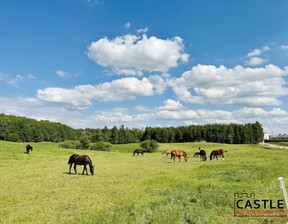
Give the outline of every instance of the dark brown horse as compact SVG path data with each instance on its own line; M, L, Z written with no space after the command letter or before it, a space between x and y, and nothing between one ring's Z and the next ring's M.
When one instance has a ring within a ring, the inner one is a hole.
M224 160L224 152L228 152L226 150L220 149L218 150L213 150L210 155L210 160L214 159L216 157L217 161L219 159L217 158L218 156L222 156L222 160Z
M143 157L145 151L142 149L135 149L133 155L134 157L137 152L137 156L139 156L139 153L142 154Z
M89 165L90 169L91 175L94 175L94 166L92 166L92 162L88 155L81 155L73 154L69 159L68 164L70 164L69 173L70 175L71 173L71 168L74 162L74 166L75 174L77 174L76 166L79 165L84 165L83 172L82 174L84 175L84 171L86 170L86 175L88 175L87 168L86 166Z
M167 157L170 153L171 155L171 151L167 150L164 150L162 153L162 155L166 154Z
M177 157L179 158L179 162L181 162L181 157L183 156L185 158L185 162L187 162L188 158L186 153L184 151L180 150L175 150L171 151L171 160L173 159L175 163L175 158Z

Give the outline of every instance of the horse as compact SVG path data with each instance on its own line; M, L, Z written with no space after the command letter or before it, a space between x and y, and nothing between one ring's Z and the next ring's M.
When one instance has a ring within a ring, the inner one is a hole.
M200 150L200 159L202 159L202 161L206 161L207 159L206 152L204 150ZM199 149L200 149L200 148L199 147Z
M213 150L210 155L210 162L212 160L212 156L214 160L215 156L218 161L218 155L221 156L222 156L222 160L224 160L224 152L228 152L225 150L222 149L218 150Z
M175 161L176 155L179 159L179 162L181 162L181 156L184 156L185 160L186 163L188 159L188 158L186 153L184 151L180 150L175 150L171 151L171 160L173 159L175 163Z
M68 164L70 164L69 173L70 175L71 173L71 168L74 162L74 166L75 174L77 174L76 166L79 165L84 165L83 172L82 174L84 175L84 171L86 170L86 175L88 175L87 169L86 165L88 164L90 168L90 171L91 175L94 175L94 166L92 166L92 162L88 155L81 155L73 154L69 159Z
M136 152L138 157L140 152L141 153L143 157L145 151L142 149L135 149L133 155L134 156L135 156Z
M164 150L162 153L162 155L166 154L166 158L170 153L171 155L171 151L167 150Z
M196 152L194 155L194 157L198 158L199 155L200 157L200 152Z
M26 153L29 154L29 151L33 151L33 147L28 144L27 146L26 144Z

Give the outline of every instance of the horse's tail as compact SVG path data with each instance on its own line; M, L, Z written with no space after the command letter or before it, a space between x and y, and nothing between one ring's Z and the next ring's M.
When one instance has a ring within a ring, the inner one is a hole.
M165 151L164 152L163 150L162 155L164 155Z

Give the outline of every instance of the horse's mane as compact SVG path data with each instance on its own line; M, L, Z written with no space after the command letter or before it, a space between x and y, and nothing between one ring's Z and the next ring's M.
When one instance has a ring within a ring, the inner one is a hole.
M72 162L71 160L78 154L72 154L74 155L70 156L68 163L69 164L73 163Z
M92 161L88 155L86 155L89 160L89 165L93 166L92 165Z
M185 154L186 158L187 156L187 155L185 151L182 152Z

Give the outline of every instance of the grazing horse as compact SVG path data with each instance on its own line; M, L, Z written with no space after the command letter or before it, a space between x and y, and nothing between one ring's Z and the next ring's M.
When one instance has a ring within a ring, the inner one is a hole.
M84 165L83 173L82 173L84 176L84 172L86 169L86 175L88 175L87 169L86 165L88 164L90 168L91 175L94 175L94 166L92 166L92 162L88 155L81 155L73 154L69 159L68 164L70 164L69 173L70 175L71 173L71 168L74 162L74 166L75 174L77 174L76 166L79 165Z
M138 157L140 152L141 153L143 157L145 151L142 149L135 149L133 155L134 156L135 156L136 152Z
M166 158L170 153L171 155L171 151L167 150L164 150L162 153L162 155L166 154Z
M224 160L224 152L228 152L225 150L222 149L218 150L213 150L210 155L210 160L212 160L212 156L214 160L215 156L217 160L218 160L217 156L220 155L218 156L222 156L222 160Z
M200 157L200 152L196 152L194 155L194 157L198 158L199 155Z
M32 145L31 147L28 143L28 145L26 145L26 153L29 154L29 151L33 151Z
M175 161L176 155L179 159L179 162L181 162L181 156L184 156L185 160L186 163L188 159L188 158L186 153L184 151L180 150L175 150L171 151L171 160L173 159L175 163Z
M206 152L204 150L200 150L200 159L202 159L202 161L206 161L207 159Z

